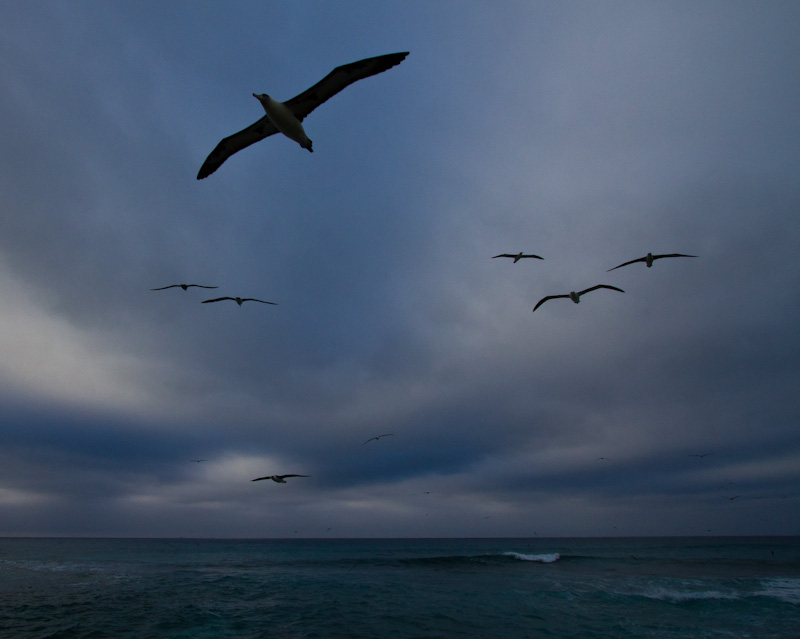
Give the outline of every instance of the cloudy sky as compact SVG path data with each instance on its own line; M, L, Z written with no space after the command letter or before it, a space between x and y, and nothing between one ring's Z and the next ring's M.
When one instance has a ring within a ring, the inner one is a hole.
M798 77L800 6L795 2L230 2L77 2L0 2L0 535L263 537L800 534L800 81ZM402 65L346 88L304 120L314 154L277 135L237 153L209 178L197 181L197 170L218 141L265 115L253 92L289 100L341 64L396 51L411 52ZM538 299L603 284L625 289L549 301L532 313ZM649 253L690 253L693 257L607 269ZM277 301L275 305L200 302L223 294ZM257 476L291 473L311 475L282 484L249 481ZM149 290L178 282L219 286L217 290ZM545 258L517 262L491 256L522 251Z

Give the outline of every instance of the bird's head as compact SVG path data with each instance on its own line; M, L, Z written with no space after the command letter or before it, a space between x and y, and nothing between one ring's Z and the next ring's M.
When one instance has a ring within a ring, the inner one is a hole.
M252 95L257 99L263 104L269 101L270 97L268 94L257 94L253 93Z

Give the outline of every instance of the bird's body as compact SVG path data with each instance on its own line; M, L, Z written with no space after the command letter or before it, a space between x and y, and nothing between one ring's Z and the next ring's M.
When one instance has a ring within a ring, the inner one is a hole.
M249 298L233 297L226 296L226 297L217 298L213 299L205 300L201 303L212 303L227 300L231 300L236 302L240 306L246 301L253 301L273 305L277 305L277 303L262 300L253 298Z
M219 287L215 286L209 286L194 284L176 284L157 288L153 288L149 290L155 291L164 290L177 287L181 288L185 291L191 287L196 287L210 289L215 289Z
M389 434L385 434L373 437L363 442L362 446L369 442L374 440L378 440L383 437L391 436L395 435L392 433L387 433Z
M622 289L608 285L600 284L576 293L573 291L567 294L546 296L539 301L533 309L534 311L545 302L550 299L565 298L571 299L574 303L578 304L582 295L591 291L602 288L605 288L625 293Z
M257 98L261 103L269 119L277 129L287 137L297 142L302 147L313 153L312 142L307 136L300 121L286 104L277 101L266 94L254 94L252 95Z
M287 474L285 475L277 475L267 476L256 478L250 481L272 480L277 483L287 483L284 478L291 477L308 477L310 476L295 474Z
M315 85L286 102L280 102L265 94L253 94L261 103L266 113L261 119L241 131L223 139L209 155L198 172L197 179L203 179L218 169L227 158L239 151L267 137L280 132L298 143L302 147L313 153L312 143L303 129L302 122L313 110L351 84L357 81L380 73L402 62L409 52L401 52L365 59L338 67Z
M501 254L497 255L492 258L493 259L501 257L506 258L513 258L513 263L517 263L520 259L529 258L533 258L542 260L545 259L537 255L531 254L525 254L521 252L517 254Z
M652 267L654 260L664 258L687 257L698 257L694 255L680 254L670 254L652 255L649 251L646 256L629 261L612 268L608 270L611 271L624 266L638 262L644 262L648 268Z
M711 454L713 453L704 453L702 454L691 454L688 456L693 456L695 457L702 458Z
M199 463L207 461L209 460L205 459L193 459L189 461L191 461L197 463Z

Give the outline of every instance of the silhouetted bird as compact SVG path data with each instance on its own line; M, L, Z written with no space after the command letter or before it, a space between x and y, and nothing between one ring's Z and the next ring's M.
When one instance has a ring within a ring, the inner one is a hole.
M497 255L492 258L493 259L501 257L506 258L513 258L513 263L517 263L520 259L527 258L533 258L542 260L545 259L537 255L531 254L524 254L522 251L518 254L501 254Z
M266 94L253 94L261 103L266 113L264 117L243 130L222 140L206 159L199 171L196 179L203 179L215 171L228 157L254 143L276 133L280 132L312 152L312 141L307 137L301 122L316 108L354 82L381 73L402 62L409 52L401 52L366 59L337 67L322 80L302 93L283 103L275 100Z
M574 303L578 304L581 296L591 291L602 288L614 290L625 293L622 289L613 286L600 284L576 293L574 291L567 294L546 296L539 301L533 309L534 312L538 308L547 300L559 298L570 298Z
M210 303L222 301L227 300L231 300L236 302L240 307L244 301L253 301L273 305L277 305L277 303L270 302L252 298L228 297L222 297L220 298L205 300L201 303Z
M654 260L664 258L687 257L698 257L694 255L678 254L671 254L653 255L649 252L646 256L626 262L608 270L611 271L624 266L638 262L644 262L648 268L652 266Z
M369 439L362 444L362 446L369 442L373 440L378 440L383 437L389 436L393 436L395 434L390 433L389 434L385 434L373 437Z
M149 290L155 291L164 290L172 288L179 287L185 291L191 287L196 287L210 289L215 289L219 287L215 286L207 286L195 284L173 284L175 285L164 286L166 287L154 288Z
M256 478L252 480L253 482L258 481L271 479L273 481L279 483L287 483L284 478L291 477L310 477L305 475L291 474L287 474L285 475L275 475Z

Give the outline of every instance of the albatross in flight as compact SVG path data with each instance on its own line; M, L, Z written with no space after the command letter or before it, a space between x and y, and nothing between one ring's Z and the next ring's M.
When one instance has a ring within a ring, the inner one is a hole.
M251 298L231 297L228 296L220 298L205 300L201 303L210 303L217 302L225 300L231 300L236 302L240 307L244 301L254 301L266 304L277 305L277 303Z
M602 288L614 290L625 293L622 289L608 285L600 284L576 293L573 291L568 294L546 296L539 301L533 309L534 312L538 308L547 300L559 298L570 298L574 303L579 304L581 296L591 291Z
M291 474L284 475L275 475L256 478L251 480L252 482L271 479L273 481L279 483L287 483L284 478L291 477L310 477L305 475Z
M310 88L286 102L280 102L265 94L253 94L261 103L266 113L261 119L241 131L223 139L210 154L200 168L197 179L203 179L218 169L227 158L250 145L276 133L282 133L312 153L312 142L307 136L302 125L304 118L320 105L356 81L381 73L402 62L409 52L401 52L366 59L337 67L323 79Z
M648 268L652 267L653 261L657 259L665 258L686 257L698 257L694 255L678 254L670 254L652 255L649 251L646 256L623 263L608 270L611 271L624 266L638 262L644 262Z
M196 287L210 289L215 289L219 287L215 286L209 286L194 284L173 284L175 285L164 286L166 287L153 288L149 290L155 291L164 290L172 288L180 287L185 291L191 287Z
M545 259L537 255L531 254L524 254L522 251L518 254L501 254L497 255L492 258L493 259L501 257L508 258L513 258L513 263L517 263L520 259L527 258L533 258L542 260Z

